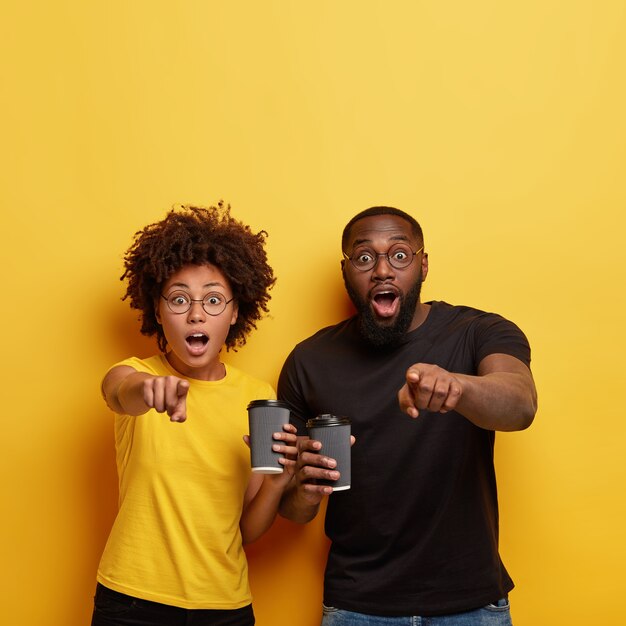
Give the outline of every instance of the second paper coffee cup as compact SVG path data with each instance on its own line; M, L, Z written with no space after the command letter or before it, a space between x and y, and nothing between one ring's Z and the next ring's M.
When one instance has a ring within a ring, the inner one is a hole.
M283 425L289 423L290 411L286 404L276 400L254 400L248 404L251 462L252 471L256 473L271 474L283 472L283 467L279 462L281 454L272 450L272 445L279 442L273 438L274 432L283 432Z
M337 464L335 469L340 472L340 477L337 481L325 480L318 480L318 484L332 486L334 491L338 491L350 489L351 483L351 424L349 418L327 414L323 414L307 421L307 426L309 437L322 443L322 449L320 453L336 460Z

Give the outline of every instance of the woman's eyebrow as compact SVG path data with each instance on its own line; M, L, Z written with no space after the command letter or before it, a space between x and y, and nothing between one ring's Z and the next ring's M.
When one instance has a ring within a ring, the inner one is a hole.
M191 287L185 283L181 282L175 282L177 283L173 283L169 286L171 290L171 288L178 287L189 289L191 289ZM204 284L202 287L205 288L220 286L218 287L224 287L224 285L218 281Z

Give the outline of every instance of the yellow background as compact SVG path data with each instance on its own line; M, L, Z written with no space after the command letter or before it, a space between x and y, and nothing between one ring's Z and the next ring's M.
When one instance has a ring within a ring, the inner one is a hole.
M269 232L268 253L278 276L270 312L243 350L226 358L275 384L281 363L294 343L349 312L339 273L339 232L354 213L373 204L391 204L412 212L424 226L431 267L424 296L496 311L518 322L531 340L541 408L530 431L497 435L503 558L518 586L511 596L516 626L624 624L625 539L624 300L626 164L626 6L618 0L436 1L187 1L23 2L5 1L0 9L2 265L2 515L0 519L2 623L12 626L77 626L89 623L96 566L115 512L116 490L111 417L98 394L104 369L124 356L151 354L154 344L139 335L136 317L121 300L121 260L134 232L179 202L209 204L225 198L238 218ZM301 528L282 521L249 552L258 625L318 626L325 545L320 522Z

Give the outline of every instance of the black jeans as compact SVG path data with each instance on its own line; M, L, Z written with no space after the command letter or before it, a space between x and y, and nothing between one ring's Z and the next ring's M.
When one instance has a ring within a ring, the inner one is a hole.
M98 583L94 599L94 609L91 626L252 626L256 623L251 604L240 609L228 610L196 609L187 609L140 599L114 591Z

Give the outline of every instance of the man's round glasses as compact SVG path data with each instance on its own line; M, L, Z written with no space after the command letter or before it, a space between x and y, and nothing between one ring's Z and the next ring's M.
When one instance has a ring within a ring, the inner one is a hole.
M175 314L183 314L188 312L191 308L194 302L200 302L205 312L211 316L217 316L224 312L226 307L234 298L227 299L221 293L213 292L206 294L202 300L192 299L188 293L181 291L174 291L166 296L160 295L166 302L170 311Z
M343 256L350 261L353 266L359 271L368 271L374 269L378 262L379 257L386 257L390 265L397 269L403 269L411 265L415 256L425 248L423 246L419 249L413 252L407 244L394 244L386 253L377 253L365 247L358 247L349 257L344 251Z

